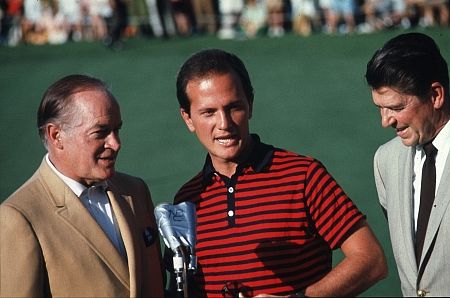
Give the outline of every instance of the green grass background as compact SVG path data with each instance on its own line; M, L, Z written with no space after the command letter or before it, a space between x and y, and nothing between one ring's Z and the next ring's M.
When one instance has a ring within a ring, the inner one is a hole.
M393 131L381 129L378 111L371 102L370 92L364 80L365 66L375 50L401 31L388 31L367 35L336 36L316 35L305 38L289 35L279 39L262 38L244 41L221 41L214 37L174 38L168 41L138 38L126 42L124 50L120 52L109 51L99 43L70 43L59 46L21 46L14 48L0 48L0 200L4 200L31 175L39 165L45 152L36 131L36 111L44 91L52 83L66 74L81 73L100 77L109 83L121 106L124 125L121 131L122 147L117 164L118 170L141 177L148 183L155 203L170 202L178 188L188 179L199 171L204 161L205 152L194 136L188 132L179 116L175 87L175 76L179 67L189 55L200 49L216 47L236 53L247 65L255 90L254 114L250 123L252 132L258 133L264 142L320 159L357 205L364 212L386 252L389 264L390 275L360 296L401 296L399 282L390 245L386 222L379 206L372 174L372 158L376 148L394 135ZM450 62L450 31L442 28L424 31L436 39L445 58ZM336 252L335 263L343 256Z

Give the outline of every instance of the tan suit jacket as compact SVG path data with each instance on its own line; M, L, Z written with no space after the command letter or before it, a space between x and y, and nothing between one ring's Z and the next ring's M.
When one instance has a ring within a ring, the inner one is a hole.
M150 194L145 183L140 179L119 173L109 180L107 193L114 211L127 253L127 258L121 256L115 247L75 194L50 168L44 159L39 168L31 178L5 201L0 206L0 297L22 296L95 297L163 297L163 284L160 247Z

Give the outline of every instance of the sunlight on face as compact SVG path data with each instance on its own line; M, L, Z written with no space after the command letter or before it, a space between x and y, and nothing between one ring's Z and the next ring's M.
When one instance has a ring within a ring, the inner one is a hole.
M407 146L413 146L426 143L434 137L436 129L433 123L434 117L434 112L433 105L431 100L426 101L422 101L416 96L403 94L389 87L382 87L372 91L372 96L374 104L379 108L381 116L381 123L384 128L391 127L395 129L397 134L402 140L403 144Z
M232 73L226 74L215 74L189 82L187 86L187 93L190 100L190 114L182 112L183 119L191 132L195 132L199 140L209 153L216 169L236 164L242 153L247 147L249 143L249 120L251 116L251 106L246 97L241 84L236 75Z
M65 171L65 175L86 185L109 178L115 173L115 164L117 156L121 146L119 135L119 130L122 124L119 106L116 102L110 99L107 94L101 91L83 91L74 95L74 109L77 113L75 123L69 124L70 128L63 130L62 138L63 146L63 163L62 167Z

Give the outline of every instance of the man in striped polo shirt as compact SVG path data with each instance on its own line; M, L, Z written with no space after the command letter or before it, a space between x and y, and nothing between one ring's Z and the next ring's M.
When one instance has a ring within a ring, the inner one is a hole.
M247 71L241 60L234 55L218 49L211 49L198 52L189 58L180 69L177 79L177 94L182 118L190 131L195 133L208 152L202 171L183 186L175 196L175 203L190 201L197 205L197 243L198 271L190 283L190 297L248 297L269 295L273 297L334 296L350 296L359 294L387 275L387 266L383 251L362 214L318 160L281 149L262 143L258 136L249 133L249 120L252 116L253 88ZM340 248L345 257L336 267L332 268L332 250Z

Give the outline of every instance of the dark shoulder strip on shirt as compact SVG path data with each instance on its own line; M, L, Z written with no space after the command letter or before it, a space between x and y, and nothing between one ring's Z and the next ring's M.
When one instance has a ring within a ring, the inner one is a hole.
M251 166L256 173L261 172L269 167L272 159L275 148L271 145L265 144L260 141L260 137L256 134L250 134L253 140L254 146L252 151L247 160L241 165L242 167ZM211 182L211 178L215 171L209 154L207 154L203 168L202 172L203 176L203 186L205 187Z

